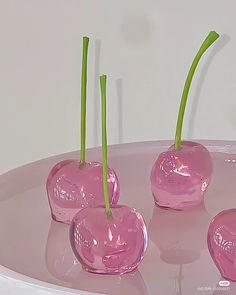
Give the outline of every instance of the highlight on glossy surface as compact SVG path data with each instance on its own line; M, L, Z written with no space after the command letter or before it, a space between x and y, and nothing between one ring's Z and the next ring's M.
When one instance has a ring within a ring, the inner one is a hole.
M186 209L197 205L201 203L208 185L209 185L211 179L213 168L213 164L211 156L208 150L202 145L195 142L183 141L181 150L175 150L175 146L173 144L166 152L162 152L158 157L151 171L151 187L155 202L157 206L179 210Z
M51 171L48 177L46 186L47 190L48 198L51 210L51 214L53 219L60 222L70 224L75 214L81 209L88 206L93 206L104 205L103 186L102 164L98 162L89 162L81 166L79 160L65 160L55 165ZM109 199L111 204L117 204L119 198L120 186L117 176L114 170L109 167L107 172L108 182L108 191Z
M215 263L221 274L224 278L232 281L236 281L236 209L230 209L228 210L224 210L214 217L209 227L207 236L208 248L212 258Z
M112 210L112 219L107 219L104 205L96 208L88 207L78 212L74 218L70 228L70 242L75 255L85 270L90 272L104 274L121 274L132 271L137 268L138 265L142 259L147 246L147 233L145 224L142 216L135 209L124 206L114 205L116 206L111 206Z

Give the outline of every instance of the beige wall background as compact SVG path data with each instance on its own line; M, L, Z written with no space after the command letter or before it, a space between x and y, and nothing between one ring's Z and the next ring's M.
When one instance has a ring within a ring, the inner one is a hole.
M163 0L132 0L126 1L104 0L0 0L0 132L1 136L0 155L0 173L32 161L79 148L80 106L81 37L86 34L90 37L89 60L87 142L89 147L100 145L100 100L98 79L99 73L106 73L108 77L108 139L110 144L138 141L170 139L174 138L175 125L179 103L185 78L193 57L209 30L215 29L223 36L207 53L201 62L192 85L185 119L184 138L213 139L236 139L236 77L235 73L236 57L235 1L205 0L192 1L186 0L173 1Z

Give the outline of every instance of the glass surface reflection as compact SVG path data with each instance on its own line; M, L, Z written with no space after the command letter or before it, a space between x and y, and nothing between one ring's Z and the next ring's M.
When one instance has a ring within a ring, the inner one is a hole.
M160 256L161 260L168 264L174 265L178 265L177 275L175 277L175 286L176 294L182 295L184 272L184 265L192 263L200 259L201 251L207 247L206 238L207 228L211 218L210 214L205 209L204 202L197 207L191 210L185 211L179 211L165 210L155 206L153 209L153 214L148 227L148 234L150 239L160 250Z
M58 280L63 281L63 285L67 285L69 287L81 290L106 294L111 294L118 295L122 294L141 295L147 295L148 292L142 276L139 271L136 271L122 275L113 275L105 276L88 273L82 269L81 265L76 259L72 251L69 240L69 226L65 224L62 224L52 221L48 234L48 236L45 254L46 265L49 272Z
M201 249L202 250L207 247L206 240L207 227L211 219L211 215L205 210L204 204L200 204L197 208L186 211L174 211L166 210L156 207L153 208L153 214L148 229L149 237L161 251L161 259L167 263L172 264L185 264L190 263L200 258Z
M80 264L75 257L70 246L69 237L69 225L64 224L60 224L53 220L52 219L50 228L48 234L46 249L45 254L46 265L50 273L55 277L60 280L64 281L73 282L77 278L81 268Z

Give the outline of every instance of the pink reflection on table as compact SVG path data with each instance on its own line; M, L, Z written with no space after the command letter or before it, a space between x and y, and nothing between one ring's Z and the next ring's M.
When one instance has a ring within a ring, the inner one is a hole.
M222 276L227 279L234 281L236 281L236 209L230 209L228 210L224 210L214 217L209 227L207 238L209 251L211 255L213 260L218 268Z
M60 162L53 167L48 177L46 186L52 217L55 220L63 223L70 224L75 214L81 209L88 206L95 206L104 204L102 177L102 164L98 162L90 162L86 163L81 168L79 160L65 160ZM115 204L118 202L120 189L119 182L116 173L110 168L108 168L108 190L110 202L111 204Z
M70 232L70 241L75 255L82 265L85 270L96 273L105 274L121 274L132 271L137 268L138 265L142 259L147 246L147 235L145 223L141 215L134 209L126 206L112 205L112 219L108 219L105 210L104 206L94 208L88 207L78 212L72 222Z
M122 295L148 295L149 293L145 284L144 280L142 276L138 270L121 275L111 275L107 276L101 275L96 275L88 272L82 271L79 274L77 281L77 286L82 290L88 290L91 292L102 294Z
M199 205L189 210L184 211L164 210L155 206L153 209L153 214L148 227L148 234L150 239L160 250L160 256L161 260L168 264L175 265L177 266L177 274L174 278L175 282L176 294L183 294L183 284L187 273L190 278L193 272L189 273L189 265L193 265L194 262L200 259L202 250L207 247L205 236L206 238L207 228L211 218L210 214L205 209L204 202ZM197 281L199 278L195 278Z
M58 223L53 220L52 219L50 228L48 234L46 249L45 254L45 259L47 268L52 275L59 280L72 283L76 281L78 277L81 270L80 264L75 257L70 245L69 236L69 226L65 224Z
M149 237L161 251L160 256L162 260L169 264L177 264L181 265L190 263L200 258L200 254L203 249L207 247L206 240L207 227L211 219L210 214L205 209L204 203L203 203L191 210L178 212L176 211L164 210L158 207L153 207L153 214L148 227L148 233Z
M151 187L155 202L158 206L178 210L182 210L197 205L202 202L204 194L211 178L213 167L212 159L207 149L199 143L187 141L183 141L181 150L176 151L173 144L167 151L160 154L157 159L152 169L151 176Z

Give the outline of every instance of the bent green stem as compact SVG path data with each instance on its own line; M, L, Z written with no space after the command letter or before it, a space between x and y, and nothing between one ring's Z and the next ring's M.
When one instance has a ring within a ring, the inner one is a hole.
M87 83L87 60L88 52L89 38L85 36L83 38L83 46L82 65L81 85L81 140L80 159L80 165L83 166L85 162L86 141L86 103Z
M177 122L175 140L175 150L180 150L181 148L181 141L182 129L183 121L188 95L192 80L194 74L197 66L202 56L207 49L219 38L219 34L215 31L211 31L206 38L202 44L193 61L189 71L187 77L184 87L180 105L178 117Z
M101 77L100 75L101 98L102 104L102 149L103 169L103 188L105 204L106 211L107 217L108 219L112 219L112 212L110 206L108 190L107 177L107 141L106 122L106 83L107 77L106 75L102 75Z

